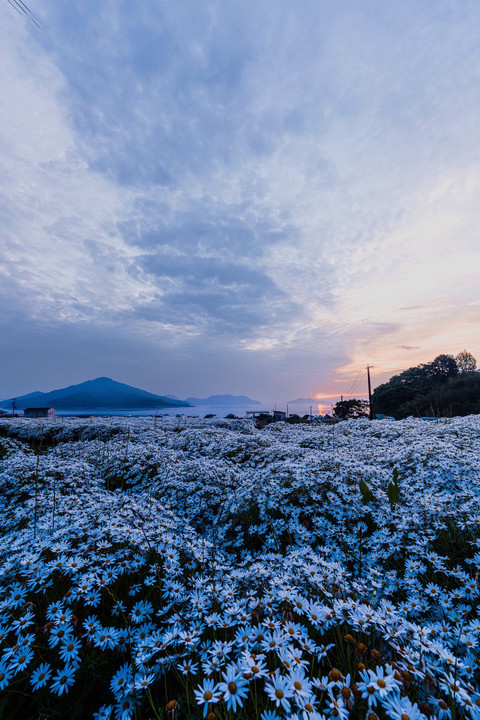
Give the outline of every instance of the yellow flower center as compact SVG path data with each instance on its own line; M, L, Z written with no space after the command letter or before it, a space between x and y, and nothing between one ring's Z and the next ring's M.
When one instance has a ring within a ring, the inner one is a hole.
M302 689L302 685L299 681L295 681L294 683L294 687L296 690L300 690Z
M210 691L206 691L204 694L204 700L209 701L210 701L213 696L211 692Z
M275 692L275 696L279 699L282 699L284 696L284 694L282 690L281 689L277 689Z
M386 687L386 684L384 680L380 678L377 681L377 683L378 687L382 688L382 689Z
M235 683L234 682L230 682L228 686L228 689L231 694L235 694L237 690L237 687Z

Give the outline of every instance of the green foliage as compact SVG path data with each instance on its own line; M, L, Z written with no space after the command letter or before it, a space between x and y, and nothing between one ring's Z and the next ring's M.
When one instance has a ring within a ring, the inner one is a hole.
M432 549L436 552L447 557L451 566L454 566L468 556L471 551L472 544L478 539L478 533L472 528L467 526L459 518L449 517L444 518L444 528L437 530L436 537L432 544Z
M480 412L480 375L474 372L468 372L463 368L475 366L476 362L472 355L464 351L459 354L460 371L454 356L444 354L437 356L432 362L407 369L376 388L372 397L374 412L392 415L398 419L410 416L443 416L464 415Z
M360 480L359 484L359 488L362 495L362 501L364 505L368 505L372 498L372 494L367 484L362 480Z
M387 494L392 510L398 502L400 497L400 487L398 483L398 468L394 468L393 473L393 481L390 482L387 488Z
M354 399L344 400L337 402L333 410L334 417L345 419L350 418L356 419L362 417L368 417L369 403L365 400L352 398Z

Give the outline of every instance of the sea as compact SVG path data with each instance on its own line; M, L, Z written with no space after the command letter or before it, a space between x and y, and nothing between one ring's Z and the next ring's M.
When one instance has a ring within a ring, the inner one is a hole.
M88 417L92 416L115 417L160 417L164 416L177 417L196 417L203 418L207 415L211 415L217 418L225 418L228 414L232 414L239 418L245 418L247 411L258 411L272 412L276 410L286 412L290 415L295 413L301 417L311 412L313 416L324 414L331 409L321 404L312 405L296 404L288 405L248 404L246 405L201 405L186 407L127 409L112 409L98 408L88 409L82 408L56 411L56 416L71 417Z

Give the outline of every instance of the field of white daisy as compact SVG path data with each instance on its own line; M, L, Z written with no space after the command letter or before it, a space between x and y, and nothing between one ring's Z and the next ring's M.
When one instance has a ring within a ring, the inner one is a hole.
M73 718L194 720L204 718L370 720L480 719L479 587L480 551L480 416L425 422L409 419L397 423L350 421L332 426L274 424L258 431L250 421L161 419L31 420L0 420L1 545L0 616L0 717L10 720Z

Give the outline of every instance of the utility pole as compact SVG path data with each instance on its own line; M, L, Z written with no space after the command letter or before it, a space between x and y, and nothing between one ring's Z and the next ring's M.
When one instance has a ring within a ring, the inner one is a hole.
M367 365L366 367L367 373L368 385L369 407L369 420L373 420L372 396L371 390L370 369L374 366Z

